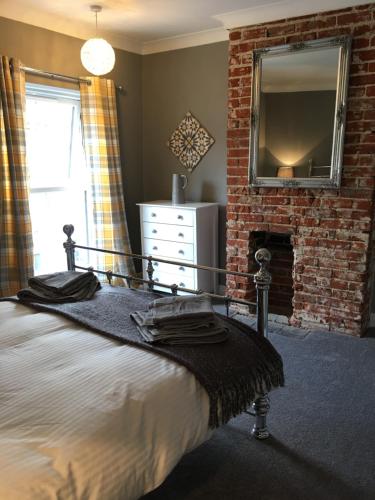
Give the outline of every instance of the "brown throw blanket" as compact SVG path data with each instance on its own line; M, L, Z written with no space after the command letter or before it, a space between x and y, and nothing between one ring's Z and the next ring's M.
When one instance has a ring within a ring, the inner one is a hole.
M29 288L22 289L17 294L18 298L23 301L31 301L49 303L58 303L73 302L91 299L96 291L100 288L100 284L96 276L91 272L64 271L43 275L35 276L28 279Z
M160 296L153 293L105 286L91 300L80 302L56 304L25 303L38 310L60 314L95 331L124 343L142 348L168 358L184 366L192 372L208 393L210 404L209 427L216 427L246 410L258 394L283 385L284 381L283 368L281 357L267 339L261 337L249 327L238 321L220 316L230 330L227 341L222 343L193 346L180 346L150 345L142 340L133 321L130 317L130 313L137 310L145 310L150 302ZM19 302L16 298L5 299Z

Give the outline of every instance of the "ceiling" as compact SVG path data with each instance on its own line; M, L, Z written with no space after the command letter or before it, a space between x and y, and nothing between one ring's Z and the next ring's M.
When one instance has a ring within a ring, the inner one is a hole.
M210 43L228 39L228 29L263 22L302 15L360 4L369 3L369 0L196 0L41 0L0 0L0 16L12 19L84 39L95 35L95 18L89 7L92 3L101 5L103 9L98 18L99 34L105 38L116 47L138 53L145 54Z

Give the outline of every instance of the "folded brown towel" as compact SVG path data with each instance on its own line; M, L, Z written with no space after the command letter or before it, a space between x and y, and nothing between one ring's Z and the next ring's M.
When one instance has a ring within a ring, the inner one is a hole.
M91 272L64 271L55 273L37 276L28 279L29 288L22 289L17 293L17 297L22 301L51 303L60 303L73 302L91 299L95 293L101 286L96 276Z

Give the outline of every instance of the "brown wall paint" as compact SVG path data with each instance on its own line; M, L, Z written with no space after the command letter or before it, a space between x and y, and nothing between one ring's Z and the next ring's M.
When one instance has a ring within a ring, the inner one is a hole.
M123 93L118 92L118 111L120 142L127 216L132 246L135 252L140 252L139 220L137 202L142 201L143 196L142 179L142 99L141 92L142 56L116 49L116 64L114 69L108 76L119 85L123 85L125 89ZM44 29L0 17L0 54L18 58L27 66L42 70L60 73L73 76L83 76L88 74L81 64L80 59L80 49L83 44L82 40ZM77 87L47 79L27 76L27 81L51 85Z
M170 199L171 193L172 173L186 173L190 179L186 194L187 201L197 201L218 202L220 206L220 225L219 236L220 254L219 263L222 268L225 264L226 177L226 142L227 98L228 42L219 43L144 56L143 61L143 174L144 200ZM167 147L166 142L187 111L191 112L215 139L215 143L193 172L189 174Z
M120 141L124 180L124 189L129 229L133 251L140 252L139 211L136 202L155 199L170 199L172 173L188 173L168 149L166 143L171 134L188 110L192 112L215 139L215 143L193 173L189 175L189 185L186 198L193 201L211 201L220 203L220 267L225 265L226 174L227 71L228 67L228 41L208 45L143 56L116 49L116 64L114 70L107 76L126 88L124 93L118 93L118 110ZM0 54L19 58L28 67L75 76L87 75L80 61L80 50L83 40L8 19L0 17ZM61 82L28 76L26 80L44 84L73 87Z

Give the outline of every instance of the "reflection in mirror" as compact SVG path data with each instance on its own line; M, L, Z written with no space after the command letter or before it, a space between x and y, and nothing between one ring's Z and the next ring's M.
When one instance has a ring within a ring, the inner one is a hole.
M347 38L322 40L291 46L278 47L254 52L254 99L252 129L252 149L250 169L252 176L252 185L272 185L321 186L334 187L339 184L342 152L343 128L343 119L342 112L346 96L348 55Z
M337 70L339 59L339 48L329 48L307 53L285 54L264 59L262 67L260 106L261 106L260 119L258 175L269 177L283 176L288 177L305 177L320 172L322 176L329 177L331 160L336 93Z

